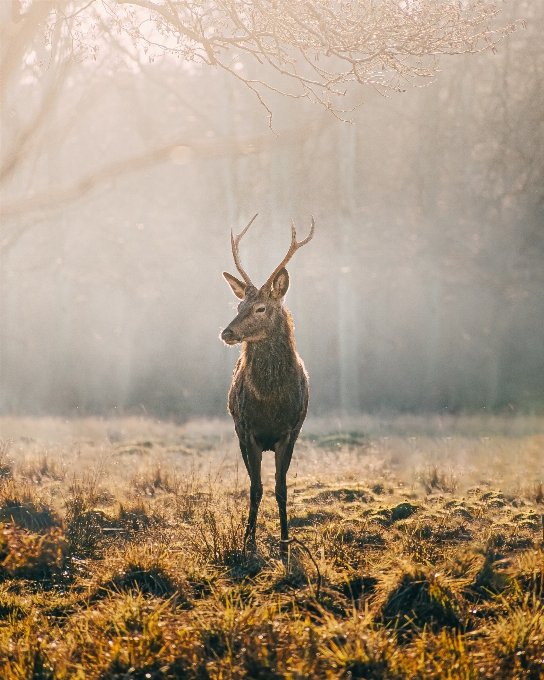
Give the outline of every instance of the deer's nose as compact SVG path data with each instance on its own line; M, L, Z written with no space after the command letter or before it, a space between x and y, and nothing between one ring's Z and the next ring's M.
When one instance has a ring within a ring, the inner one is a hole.
M228 344L238 343L238 339L234 333L231 329L227 327L221 334L221 339Z

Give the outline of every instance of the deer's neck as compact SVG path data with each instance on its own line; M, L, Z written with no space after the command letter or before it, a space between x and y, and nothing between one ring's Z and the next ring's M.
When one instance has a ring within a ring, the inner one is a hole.
M245 371L248 384L254 393L261 399L272 399L277 398L278 394L288 389L291 382L297 380L299 359L297 354L291 315L288 310L284 307L278 323L273 332L264 339L256 342L244 343L242 353L245 366Z

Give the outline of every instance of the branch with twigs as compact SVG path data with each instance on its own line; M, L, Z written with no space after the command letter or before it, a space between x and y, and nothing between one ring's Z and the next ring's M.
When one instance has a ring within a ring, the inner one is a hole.
M495 48L496 43L515 30L519 22L493 27L500 10L497 0L473 0L470 4L444 0L363 0L349 3L332 0L307 0L295 3L290 0L160 0L118 0L114 2L82 0L80 5L57 0L50 24L78 15L104 30L115 30L128 37L136 49L142 49L152 59L162 54L174 54L186 60L219 67L233 75L252 90L272 115L259 90L266 89L292 97L309 98L335 113L343 112L336 103L351 83L372 86L384 95L389 91L403 91L407 85L429 80L438 73L440 55L472 53ZM277 87L272 77L251 78L239 72L236 59L245 55L280 76L287 87ZM89 49L89 34L77 46L78 36L74 33L74 46L80 50Z

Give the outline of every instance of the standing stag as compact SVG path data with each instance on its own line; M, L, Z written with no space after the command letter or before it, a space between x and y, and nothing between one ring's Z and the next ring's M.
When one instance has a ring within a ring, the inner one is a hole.
M262 451L275 451L276 479L275 493L280 517L282 552L286 550L288 540L286 475L289 468L294 446L307 413L309 394L308 377L303 363L296 350L291 314L282 302L289 287L289 275L285 267L296 251L312 239L315 226L313 216L309 236L301 242L297 242L295 225L292 219L292 241L286 256L261 288L255 287L241 265L239 253L239 242L257 216L256 214L243 231L235 238L231 230L232 251L236 267L243 281L226 272L222 273L239 300L238 314L220 336L227 345L243 344L241 354L236 364L228 397L228 409L233 418L243 459L250 478L250 510L245 535L245 544L249 542L254 546L258 510L263 491L261 476Z

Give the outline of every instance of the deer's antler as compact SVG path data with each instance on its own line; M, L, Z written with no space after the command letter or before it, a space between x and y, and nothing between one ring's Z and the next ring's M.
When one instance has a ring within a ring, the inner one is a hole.
M297 243L296 236L296 227L293 219L291 219L291 230L292 234L290 246L286 256L276 268L267 281L265 286L270 286L275 277L278 273L290 260L296 251L304 245L308 243L313 237L315 228L315 222L313 216L311 218L311 227L309 235L303 240Z
M248 230L251 225L256 218L258 214L255 215L241 233L235 237L231 228L231 240L232 252L235 264L238 271L247 285L254 286L247 274L244 270L241 265L239 254L239 243L241 239L245 234Z

